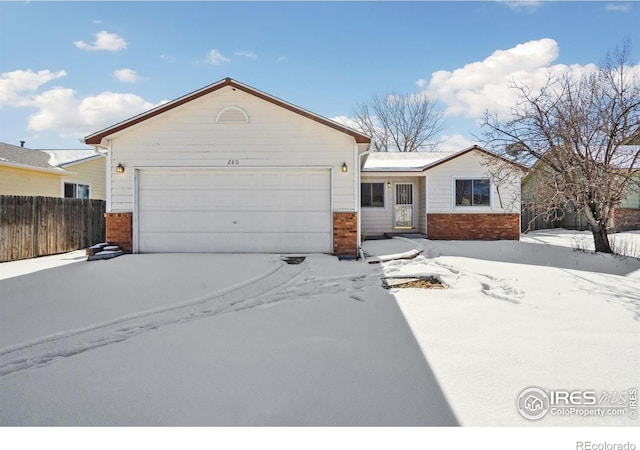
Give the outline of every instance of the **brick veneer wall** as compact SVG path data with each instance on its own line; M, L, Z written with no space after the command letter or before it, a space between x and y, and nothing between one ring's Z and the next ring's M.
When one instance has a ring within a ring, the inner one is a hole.
M357 256L357 224L358 216L356 212L333 212L333 255L350 256Z
M132 213L128 212L123 213L105 213L106 237L106 241L112 244L120 246L125 253L132 253Z
M428 239L440 240L490 240L494 239L513 240L519 240L520 236L520 214L492 214L486 213L476 214L467 213L463 214L427 214L427 235Z
M616 208L614 215L615 231L620 232L618 231L639 230L640 228L640 209L634 208Z

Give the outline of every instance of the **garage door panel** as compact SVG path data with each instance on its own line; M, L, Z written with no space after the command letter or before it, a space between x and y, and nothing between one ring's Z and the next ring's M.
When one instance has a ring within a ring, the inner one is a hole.
M145 213L145 221L141 223L139 229L141 234L148 233L159 233L164 231L169 233L210 232L214 230L219 233L244 233L249 235L255 232L314 233L326 233L327 228L330 227L330 222L324 212L296 212L279 215L266 215L260 211L249 212L241 211L226 211L222 212L210 211L206 212L198 211L178 211L169 213L158 211Z
M326 236L322 234L315 235L311 234L269 233L255 233L250 236L243 234L226 234L207 232L209 233L195 233L189 236L182 233L148 233L141 237L141 248L144 248L146 253L218 252L223 253L326 253ZM237 244L241 239L244 244L240 249Z
M331 233L331 178L329 170L289 170L267 169L243 170L161 170L147 169L138 171L137 210L137 235L139 251L146 252L330 252L332 244Z

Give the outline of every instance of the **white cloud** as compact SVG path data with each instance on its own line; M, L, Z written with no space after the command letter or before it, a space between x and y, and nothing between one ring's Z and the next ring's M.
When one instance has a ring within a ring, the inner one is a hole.
M92 44L88 44L83 41L75 41L74 44L77 48L87 51L107 51L116 52L127 48L127 44L124 39L116 34L105 32L107 31L101 31L95 34L96 39Z
M347 127L351 128L355 130L359 130L360 128L357 123L356 121L349 117L348 116L340 115L341 116L337 116L330 118L330 119Z
M137 75L136 71L128 68L125 68L114 71L113 74L120 82L127 83L135 83L143 79L138 75Z
M630 10L631 8L631 3L610 3L606 5L605 9L608 11L622 12L626 12Z
M49 70L43 70L36 72L29 70L17 70L15 71L2 73L0 76L0 106L4 105L17 107L22 106L28 106L32 105L33 101L28 95L36 92L39 87L52 80L63 77L67 75L64 70L53 72Z
M176 62L176 58L175 57L171 55L161 54L160 57L163 61L170 63L174 63Z
M95 96L79 98L73 89L58 87L46 91L35 97L34 101L40 110L30 117L28 123L28 129L39 132L49 130L54 131L63 136L69 136L78 137L86 135L143 112L156 106L134 94L126 93L103 92Z
M236 50L235 55L248 58L254 60L258 59L258 55L255 52L251 51L237 51Z
M504 2L510 9L518 11L525 10L532 11L536 9L541 6L543 2L539 0L516 0L514 1L508 1Z
M517 91L512 88L513 82L524 83L534 89L543 85L550 73L558 75L565 73L579 75L596 69L596 65L590 64L585 66L575 65L569 66L558 64L552 65L559 55L559 48L557 42L551 39L542 39L524 43L507 50L497 50L484 60L467 64L463 67L452 71L438 71L432 74L428 84L424 79L417 82L425 87L425 94L446 104L445 114L451 116L462 116L478 118L487 110L502 115L506 114L517 99Z
M443 135L439 136L440 142L437 149L439 151L447 152L460 151L464 149L468 148L477 143L460 134L454 134L450 135Z
M229 63L230 59L222 55L218 50L214 49L212 49L208 54L206 60L207 62L211 64L218 65L225 63Z

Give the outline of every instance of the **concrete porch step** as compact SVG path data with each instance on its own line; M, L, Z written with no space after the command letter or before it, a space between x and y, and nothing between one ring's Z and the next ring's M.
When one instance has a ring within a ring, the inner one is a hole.
M86 249L87 261L101 260L114 258L120 256L124 254L124 251L120 247L116 245L112 245L108 242L104 242L92 246Z

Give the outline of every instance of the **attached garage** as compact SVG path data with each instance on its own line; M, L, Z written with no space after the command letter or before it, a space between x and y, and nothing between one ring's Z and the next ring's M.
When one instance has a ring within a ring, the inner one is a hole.
M143 253L164 252L196 252L295 253L299 252L332 253L331 201L331 169L236 169L141 169L137 171L137 210L134 214L134 231L137 235L138 251Z
M107 151L107 199L106 230L107 240L129 252L330 253L337 255L357 255L359 244L359 169L362 154L368 151L370 138L343 125L231 79L227 78L86 137L84 142Z

